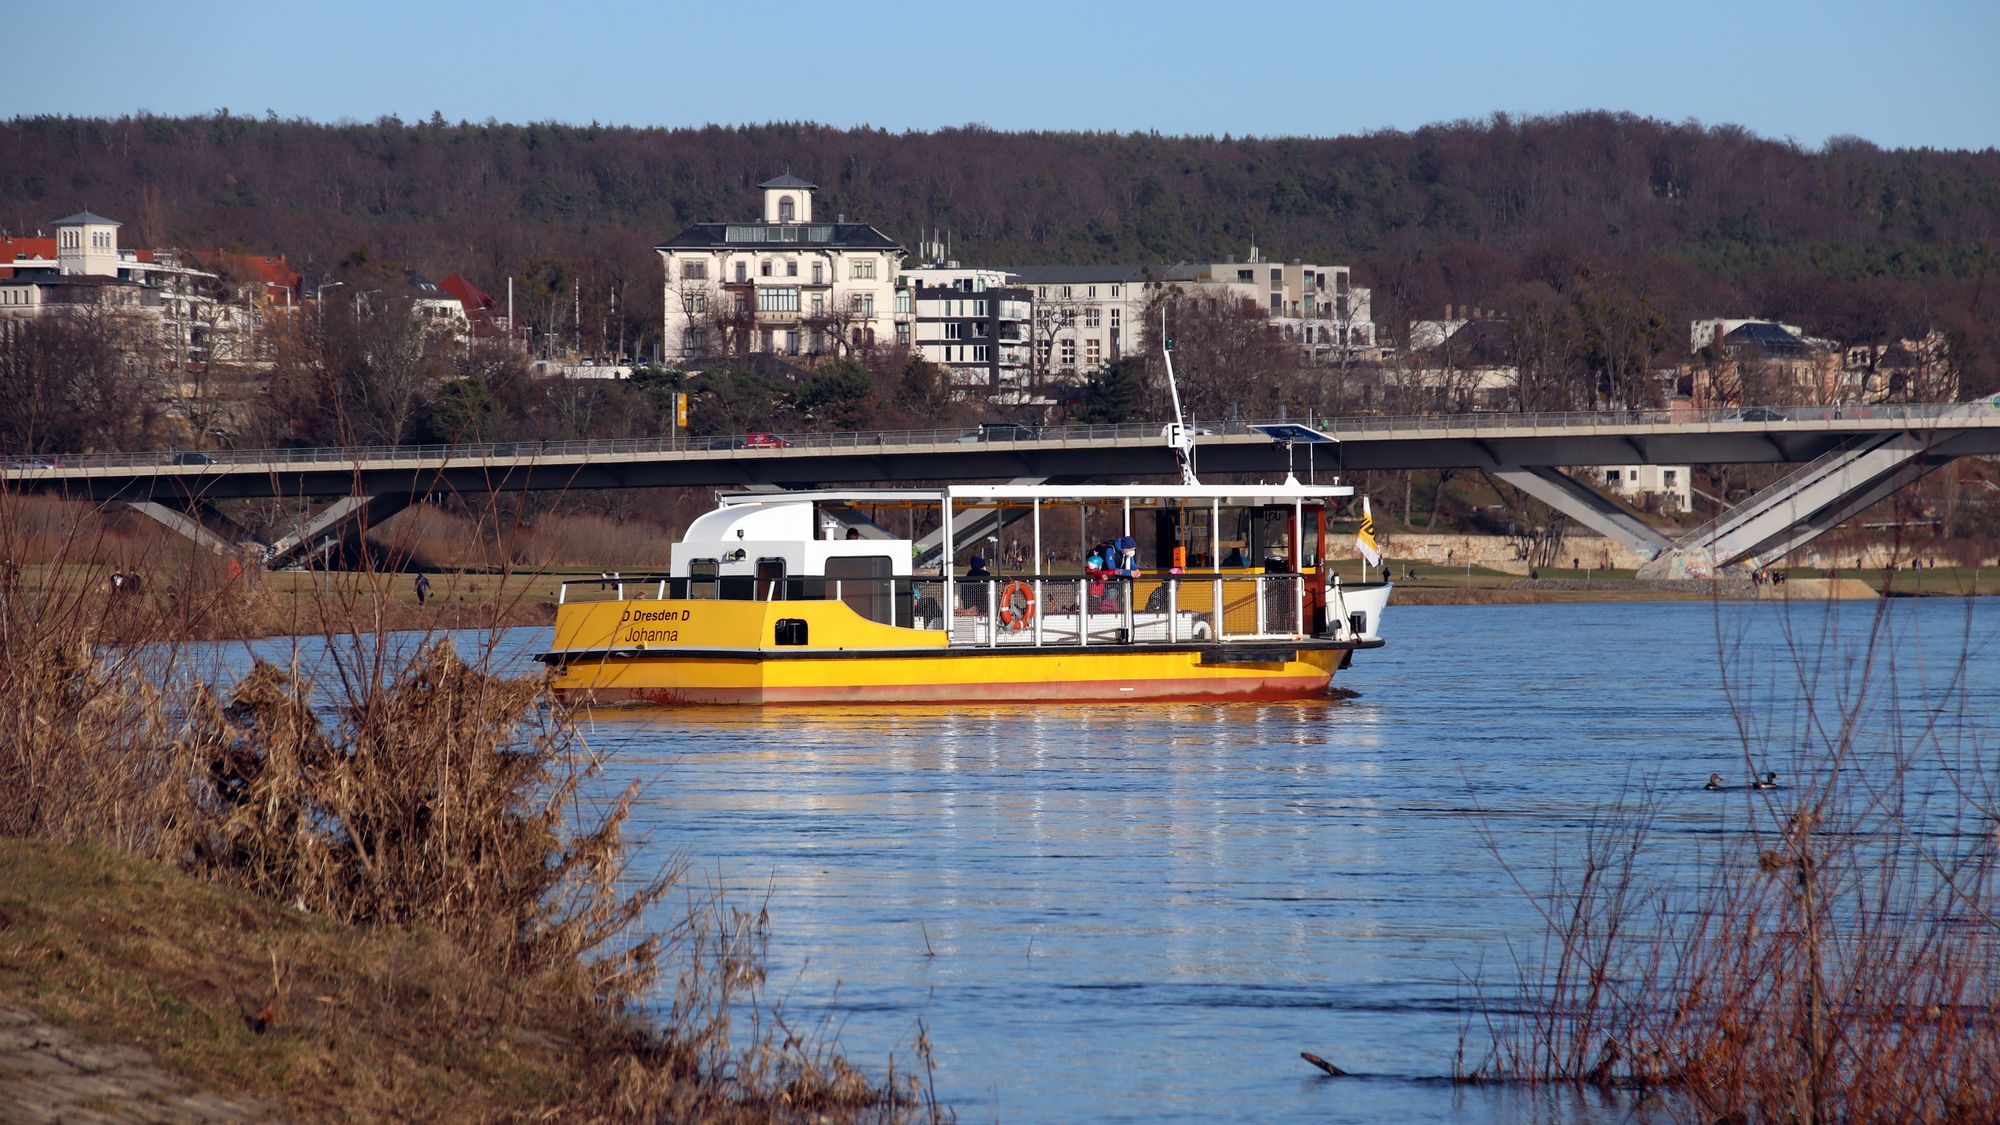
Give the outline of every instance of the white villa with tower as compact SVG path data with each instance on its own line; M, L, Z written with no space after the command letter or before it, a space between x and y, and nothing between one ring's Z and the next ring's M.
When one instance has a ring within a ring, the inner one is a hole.
M759 185L765 197L760 221L696 224L656 247L664 268L664 354L670 361L727 353L763 352L784 355L843 352L893 340L898 272L906 249L868 224L814 218L814 184L788 173Z

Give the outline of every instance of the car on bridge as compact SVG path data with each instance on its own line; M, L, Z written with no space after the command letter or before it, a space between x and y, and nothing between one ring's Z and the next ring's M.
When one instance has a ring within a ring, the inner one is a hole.
M744 436L740 447L748 449L772 449L793 447L795 443L780 435L767 432L750 432Z
M59 468L61 463L42 458L30 456L12 457L8 463L7 468L11 470L43 470Z
M1788 415L1781 411L1766 407L1750 407L1724 419L1728 421L1765 422L1790 420Z
M205 453L192 451L173 454L170 463L174 465L185 466L192 466L213 465L218 463L216 458Z
M988 422L980 424L979 428L954 439L960 443L1033 440L1040 438L1040 431L1027 425L1016 422Z

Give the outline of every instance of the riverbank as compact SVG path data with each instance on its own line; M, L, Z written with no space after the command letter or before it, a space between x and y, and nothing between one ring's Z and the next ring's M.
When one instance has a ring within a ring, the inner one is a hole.
M426 1119L478 1120L534 1116L567 1107L607 1104L643 1036L618 1018L479 968L448 942L428 933L347 926L184 876L170 868L99 848L0 838L0 1010L15 1033L0 1041L0 1114L11 1120L65 1120L86 1110L117 1120ZM80 1047L59 1052L65 1065L49 1065L51 1041Z

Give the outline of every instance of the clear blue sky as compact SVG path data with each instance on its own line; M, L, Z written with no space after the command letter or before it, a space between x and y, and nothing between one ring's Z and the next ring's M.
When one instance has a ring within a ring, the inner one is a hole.
M42 0L8 5L3 14L17 67L35 63L0 91L0 115L237 112L331 121L380 117L572 121L666 126L797 120L908 130L979 122L997 129L1155 130L1171 134L1335 135L1474 117L1603 109L1740 126L1815 147L1831 135L1856 134L1886 146L1984 148L2000 144L2000 0L1632 3L1628 0L1253 4L1220 0L883 4L548 0L139 3L111 0L79 5ZM71 77L50 69L81 58L82 36L102 43L105 61Z

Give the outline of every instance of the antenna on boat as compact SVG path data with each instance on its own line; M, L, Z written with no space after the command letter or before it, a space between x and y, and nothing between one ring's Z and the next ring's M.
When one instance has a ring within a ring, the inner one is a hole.
M1173 449L1181 470L1182 484L1191 486L1200 484L1194 469L1194 447L1193 436L1186 425L1182 412L1171 355L1175 343L1167 330L1167 310L1163 303L1161 310L1161 339L1173 411L1173 420L1167 427L1166 435L1167 444Z

